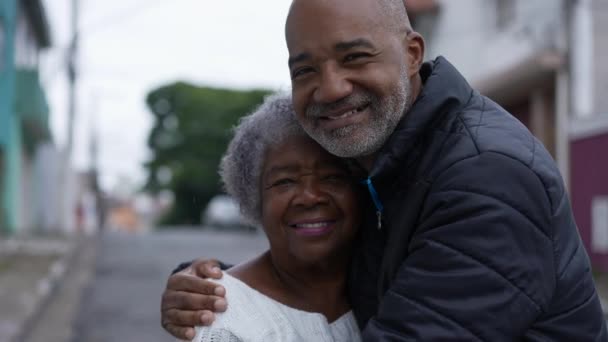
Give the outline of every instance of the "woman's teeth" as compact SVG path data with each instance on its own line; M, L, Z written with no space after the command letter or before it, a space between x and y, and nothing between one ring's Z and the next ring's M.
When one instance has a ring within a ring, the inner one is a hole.
M316 223L310 223L300 224L296 224L295 227L296 228L313 229L326 227L329 223L327 222L320 222Z

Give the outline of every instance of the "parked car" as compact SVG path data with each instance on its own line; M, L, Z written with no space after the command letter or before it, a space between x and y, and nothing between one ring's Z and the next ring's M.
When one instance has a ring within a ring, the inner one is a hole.
M227 195L217 195L210 200L202 215L202 224L207 227L226 229L246 229L251 231L255 231L254 227L248 224L240 212L239 207L235 200L231 197Z

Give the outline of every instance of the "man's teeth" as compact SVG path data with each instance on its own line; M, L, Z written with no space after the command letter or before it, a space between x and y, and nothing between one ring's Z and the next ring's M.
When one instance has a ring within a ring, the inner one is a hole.
M319 223L314 223L296 224L295 226L296 228L313 229L323 228L327 226L328 224L328 222L317 222Z
M335 120L345 118L358 112L362 111L365 107L366 106L362 106L355 109L344 113L344 114L337 116L329 116L327 117L331 120Z

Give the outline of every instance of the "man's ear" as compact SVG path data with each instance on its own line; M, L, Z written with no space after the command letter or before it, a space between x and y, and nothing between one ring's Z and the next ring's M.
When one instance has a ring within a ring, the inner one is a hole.
M424 61L425 49L425 42L423 37L418 33L413 31L408 33L405 39L405 45L406 53L408 57L408 74L410 78L416 76L419 72L422 65Z

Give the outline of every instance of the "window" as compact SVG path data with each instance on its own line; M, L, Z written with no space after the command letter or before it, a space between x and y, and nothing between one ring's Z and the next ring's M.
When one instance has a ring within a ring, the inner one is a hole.
M515 17L515 11L516 7L515 6L516 0L496 0L496 24L497 28L501 30L506 28L511 24Z
M602 253L608 253L608 197L604 196L593 197L591 210L592 218L592 238L591 245L593 252Z

